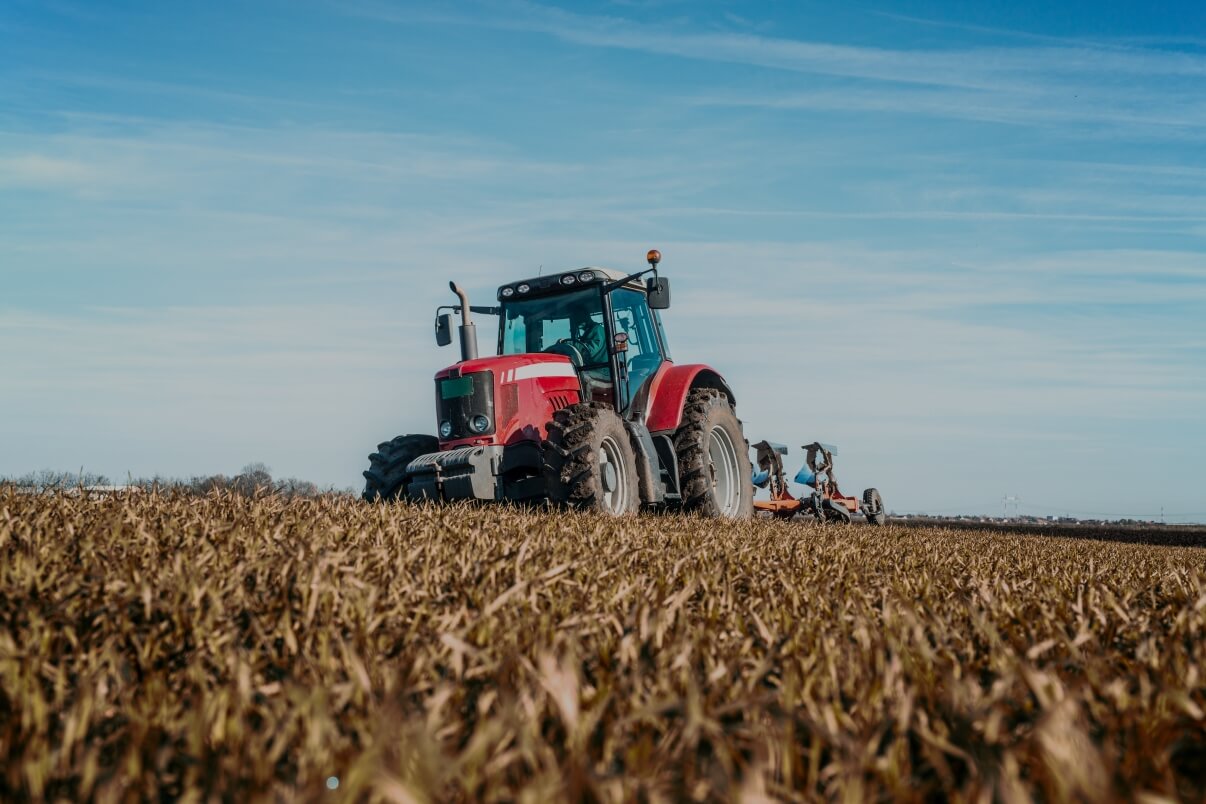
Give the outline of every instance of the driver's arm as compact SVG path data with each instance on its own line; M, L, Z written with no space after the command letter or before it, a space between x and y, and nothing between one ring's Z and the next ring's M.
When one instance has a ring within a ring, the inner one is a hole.
M588 364L597 364L606 362L605 337L603 325L593 321L581 334L579 341L583 344L586 358Z

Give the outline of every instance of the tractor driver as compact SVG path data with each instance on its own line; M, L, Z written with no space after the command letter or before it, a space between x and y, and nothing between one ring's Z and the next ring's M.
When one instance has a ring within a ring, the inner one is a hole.
M584 367L597 368L607 364L606 336L603 325L591 317L589 304L580 303L573 306L570 311L571 337L569 341L583 353Z
M592 306L588 301L579 301L570 308L570 328L571 336L568 340L582 355L583 365L579 367L584 392L589 399L612 402L611 375L604 326L591 316Z

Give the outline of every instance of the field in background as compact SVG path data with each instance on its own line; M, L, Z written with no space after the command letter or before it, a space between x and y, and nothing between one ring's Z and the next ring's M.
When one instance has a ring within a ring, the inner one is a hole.
M1206 796L1206 532L1194 547L930 528L822 527L771 522L731 524L668 516L618 520L497 508L372 506L334 495L314 500L228 496L85 499L0 492L0 799L183 796L427 799L681 799L978 796L1100 799L1149 792L1190 799Z

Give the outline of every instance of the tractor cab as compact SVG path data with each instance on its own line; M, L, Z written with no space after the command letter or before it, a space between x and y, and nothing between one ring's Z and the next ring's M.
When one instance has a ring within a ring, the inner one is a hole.
M462 363L477 359L476 328L468 314L475 313L498 316L497 358L545 355L568 359L580 386L577 401L601 402L630 417L643 414L650 384L660 368L672 359L659 312L670 307L669 280L655 275L661 254L654 249L646 255L650 268L630 275L604 268L590 267L517 281L498 287L499 306L469 306L463 292L450 282L463 304L441 308L437 311L436 342L443 346L452 343L452 313L462 314L461 335ZM521 373L531 375L541 369L527 368Z
M650 279L646 284L638 277L606 269L588 268L504 285L498 291L500 323L497 354L501 356L540 353L566 356L579 376L582 400L606 403L621 412L629 411L636 396L670 356L658 310L668 306L669 287L666 279Z

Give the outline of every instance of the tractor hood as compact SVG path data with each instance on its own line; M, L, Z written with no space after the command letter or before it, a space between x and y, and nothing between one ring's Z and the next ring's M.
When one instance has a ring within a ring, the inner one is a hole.
M435 375L436 379L462 376L483 371L492 371L496 376L509 373L521 375L510 380L532 378L540 376L576 378L576 373L570 359L562 355L540 353L524 354L482 357L461 362L442 370Z

